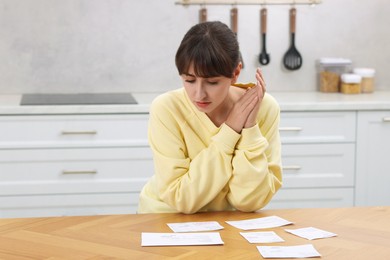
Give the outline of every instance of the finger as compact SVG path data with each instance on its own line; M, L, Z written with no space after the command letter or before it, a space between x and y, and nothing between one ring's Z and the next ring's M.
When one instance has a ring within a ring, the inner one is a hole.
M266 88L265 83L262 83L258 82L260 90L260 94L259 92L260 96L262 96L263 97L266 91Z
M256 94L258 88L257 87L257 83L256 85L252 87L247 89L243 95L242 95L240 99L243 100L245 100Z
M253 110L256 106L258 104L259 98L257 95L255 95L244 104L243 103L242 110L243 117L245 114L245 117L249 116L249 115Z
M257 82L258 81L260 82L262 86L265 85L265 81L262 73L260 69L258 69L256 75Z
M263 80L264 79L262 70L259 68L256 70L256 76L261 78Z
M259 99L259 95L256 89L259 89L256 87L258 86L254 87L250 90L247 91L239 100L236 104L236 106L237 110L242 111L244 114L249 108L249 110L253 109L252 102L253 104L254 100L258 100Z
M263 77L262 73L260 69L258 69L256 74L256 78L258 82L257 84L260 86L261 91L260 96L264 96L264 94L266 91L266 86L265 81Z

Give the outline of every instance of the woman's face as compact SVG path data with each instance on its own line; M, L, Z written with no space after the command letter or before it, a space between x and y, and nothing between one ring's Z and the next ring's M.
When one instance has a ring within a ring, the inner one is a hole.
M198 77L195 74L192 67L190 67L188 74L183 74L181 75L183 82L183 84L188 96L193 103L198 109L198 110L207 114L213 113L218 111L218 108L222 108L225 103L228 99L229 90L231 85L233 82L233 78L229 78L222 76L206 78Z

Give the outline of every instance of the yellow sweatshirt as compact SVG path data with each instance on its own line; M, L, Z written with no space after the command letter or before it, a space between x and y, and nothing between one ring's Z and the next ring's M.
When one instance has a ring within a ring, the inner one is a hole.
M193 213L203 211L213 211L238 210L248 212L259 210L267 204L282 184L281 159L281 148L279 132L280 109L277 103L271 95L265 94L258 116L258 125L245 129L239 134L224 123L219 127L215 126L205 113L201 112L192 104L183 88L160 95L152 103L150 113L148 136L154 159L155 173L141 191L139 203L138 213L157 213L172 212Z

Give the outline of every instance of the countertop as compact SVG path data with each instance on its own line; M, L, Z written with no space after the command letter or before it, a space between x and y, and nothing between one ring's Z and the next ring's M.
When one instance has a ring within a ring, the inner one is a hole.
M274 96L279 103L282 111L345 111L368 110L390 110L390 91L375 91L377 92L366 94L352 94L332 93L310 92L270 92L271 95ZM148 113L151 101L161 93L132 93L138 103L134 105L78 105L20 106L21 95L0 95L0 115L57 114L93 114Z
M254 213L232 212L214 212L191 214L145 214L65 217L0 219L0 258L5 259L133 259L166 259L172 257L176 259L238 259L263 259L255 246L288 246L308 244L312 244L321 255L321 259L341 260L350 259L389 259L390 251L390 207L355 207L353 208L295 209L264 210ZM216 246L185 246L141 247L141 232L157 232L172 233L166 223L189 222L216 221L225 228L218 231L225 244ZM277 216L292 222L292 225L267 229L274 232L286 241L283 242L266 244L251 244L240 235L241 230L226 224L226 220L240 220L264 217ZM314 240L309 240L287 233L284 229L296 229L306 227L313 227L338 234L334 237Z

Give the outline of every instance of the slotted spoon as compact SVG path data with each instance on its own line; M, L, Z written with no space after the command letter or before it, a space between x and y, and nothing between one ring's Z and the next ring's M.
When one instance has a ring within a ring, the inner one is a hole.
M296 10L294 7L290 9L290 26L291 38L291 42L290 46L288 50L285 54L283 59L283 63L286 69L291 70L297 70L302 66L303 60L301 55L295 46L295 41L296 21Z

